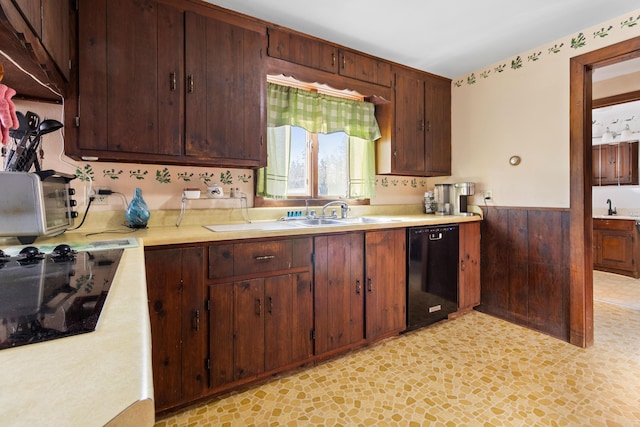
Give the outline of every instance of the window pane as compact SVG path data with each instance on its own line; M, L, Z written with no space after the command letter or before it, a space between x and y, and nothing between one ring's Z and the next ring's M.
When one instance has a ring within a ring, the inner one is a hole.
M348 193L348 136L343 132L337 132L329 134L318 134L318 196L346 197Z
M310 196L309 179L309 157L307 137L307 133L305 129L299 127L291 126L291 133L290 166L289 172L287 196Z

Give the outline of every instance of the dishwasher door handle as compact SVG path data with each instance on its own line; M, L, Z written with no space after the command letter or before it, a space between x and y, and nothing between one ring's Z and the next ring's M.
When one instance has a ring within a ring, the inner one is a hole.
M439 233L430 233L429 236L429 240L432 241L441 240L443 237L443 233L441 232L437 232Z

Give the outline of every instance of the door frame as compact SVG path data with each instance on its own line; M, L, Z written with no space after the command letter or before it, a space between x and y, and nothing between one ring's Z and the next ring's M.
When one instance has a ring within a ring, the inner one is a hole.
M593 69L640 57L640 37L636 37L570 59L570 238L571 246L570 250L569 321L569 342L580 347L588 347L593 344L594 336L593 295L593 270L592 231L593 227L592 212L592 152L591 147L592 73Z

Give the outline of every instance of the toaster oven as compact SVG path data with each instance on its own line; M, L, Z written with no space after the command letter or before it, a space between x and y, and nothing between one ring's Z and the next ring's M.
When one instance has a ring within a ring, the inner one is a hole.
M38 236L53 236L62 233L72 226L77 213L72 209L77 203L70 197L76 193L69 183L77 176L62 173L51 170L44 170L32 173L26 172L0 172L0 237L16 237L23 244L33 243Z

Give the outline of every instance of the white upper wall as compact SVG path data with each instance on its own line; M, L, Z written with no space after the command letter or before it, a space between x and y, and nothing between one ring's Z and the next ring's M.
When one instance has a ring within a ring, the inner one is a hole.
M483 190L493 190L493 205L506 206L569 207L569 62L572 57L625 40L640 36L640 8L625 15L522 54L453 80L452 89L452 173L455 181L473 181L477 183L475 202L481 204ZM512 155L519 155L523 159L519 166L511 166L508 161Z

